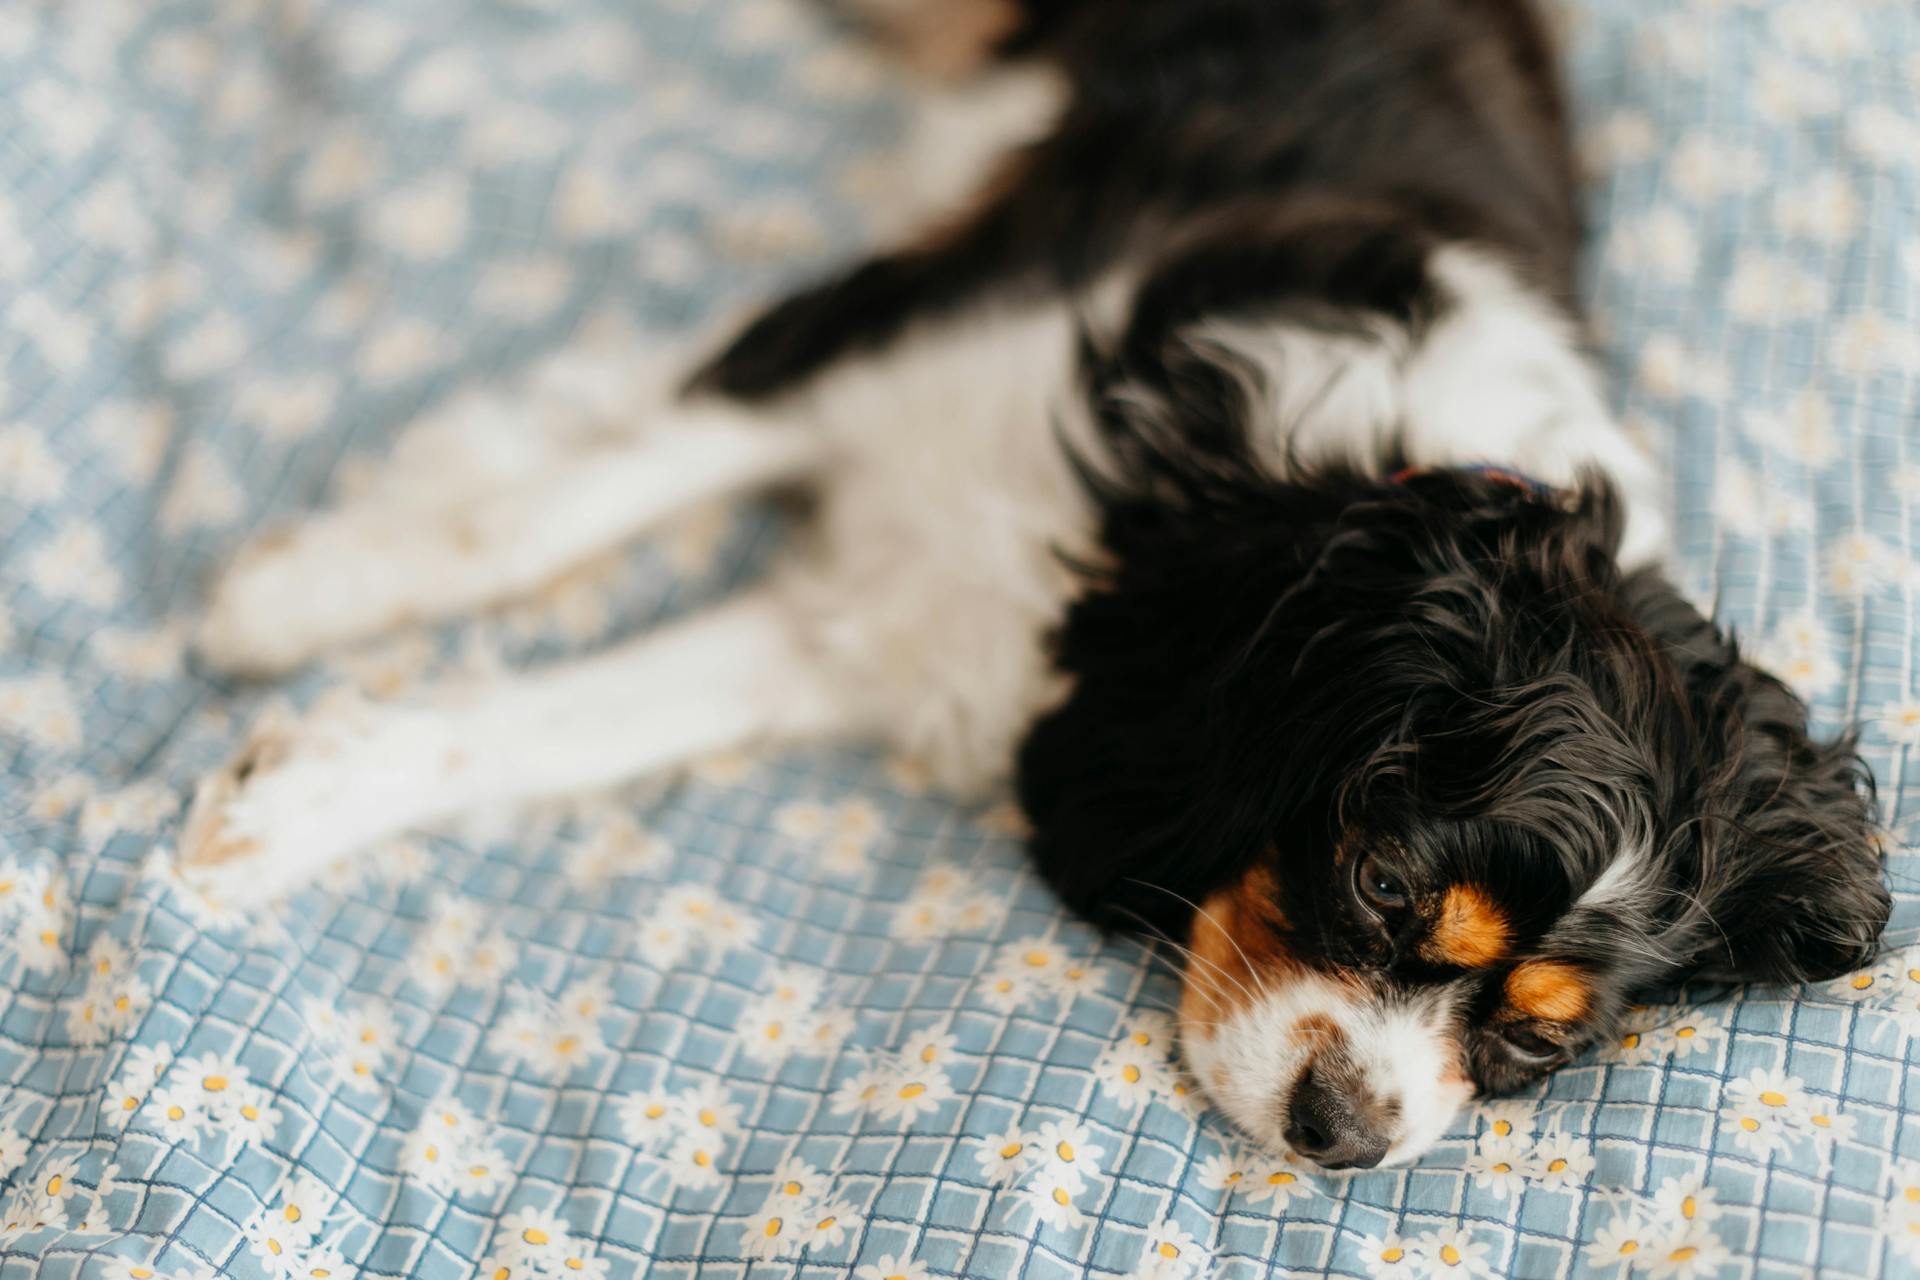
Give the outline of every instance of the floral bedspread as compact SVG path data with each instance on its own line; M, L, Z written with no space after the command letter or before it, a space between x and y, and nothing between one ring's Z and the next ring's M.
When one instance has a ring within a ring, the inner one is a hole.
M799 0L19 0L0 8L0 1274L7 1277L1252 1276L1891 1275L1920 1273L1920 1140L1908 1105L1920 1008L1920 950L1816 990L1748 990L1661 1008L1530 1095L1473 1111L1419 1167L1334 1180L1242 1146L1185 1081L1169 1038L1170 957L1070 921L1026 868L1007 806L963 807L929 790L911 763L855 747L707 761L683 779L400 842L269 913L246 917L184 889L169 868L185 790L274 705L347 685L382 694L469 664L544 661L701 606L762 568L783 527L760 508L706 514L475 623L387 639L266 690L200 672L182 645L208 570L252 531L363 483L400 427L587 335L679 332L857 246L895 117L889 81ZM1575 0L1565 6L1598 247L1589 283L1618 404L1674 475L1681 581L1812 698L1826 726L1860 722L1888 821L1898 947L1914 941L1911 754L1920 737L1915 636L1920 437L1920 12L1898 0Z

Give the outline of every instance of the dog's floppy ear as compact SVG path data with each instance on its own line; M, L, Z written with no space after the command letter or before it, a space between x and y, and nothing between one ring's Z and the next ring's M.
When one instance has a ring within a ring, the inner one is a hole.
M1824 742L1809 735L1806 706L1782 682L1743 660L1736 646L1654 574L1632 578L1622 590L1630 609L1674 663L1685 688L1699 758L1693 776L1682 779L1673 863L1694 901L1682 923L1693 938L1691 974L1708 980L1800 982L1830 978L1868 963L1892 906L1882 875L1870 778L1849 737Z

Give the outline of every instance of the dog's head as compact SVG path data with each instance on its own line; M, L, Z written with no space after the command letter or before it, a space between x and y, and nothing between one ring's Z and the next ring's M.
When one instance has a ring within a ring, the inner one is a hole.
M1388 482L1344 472L1286 484L1216 468L1187 482L1104 489L1106 561L1070 612L1056 643L1071 694L1033 729L1018 766L1040 866L1073 907L1116 926L1152 927L1184 942L1182 1020L1186 1057L1214 1101L1246 1132L1335 1169L1409 1160L1434 1142L1465 1100L1530 1084L1607 1033L1636 991L1687 979L1795 981L1837 974L1868 959L1887 915L1864 771L1850 744L1811 739L1803 706L1778 680L1758 670L1657 575L1618 570L1619 504L1600 481L1549 494L1494 474L1448 470Z

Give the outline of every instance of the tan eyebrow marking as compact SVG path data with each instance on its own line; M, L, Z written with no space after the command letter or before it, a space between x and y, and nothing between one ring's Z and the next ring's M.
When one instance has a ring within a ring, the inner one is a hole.
M1573 965L1554 960L1535 960L1522 963L1508 975L1505 986L1507 998L1514 1008L1527 1016L1553 1022L1572 1023L1585 1015L1591 1004L1591 989L1583 973Z
M1429 961L1471 969L1488 967L1505 957L1511 945L1512 929L1505 913L1481 887L1470 883L1460 883L1447 888L1437 918L1420 948L1420 955Z

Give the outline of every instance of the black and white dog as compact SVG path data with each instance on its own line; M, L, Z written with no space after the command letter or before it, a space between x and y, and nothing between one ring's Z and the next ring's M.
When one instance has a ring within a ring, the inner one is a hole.
M1464 1100L1531 1082L1597 1039L1638 989L1679 979L1796 980L1836 974L1867 959L1887 916L1867 779L1849 743L1809 738L1805 710L1662 580L1662 480L1610 415L1583 347L1573 282L1580 220L1556 60L1525 0L865 0L891 36L949 72L979 67L977 87L948 97L1024 126L970 193L913 237L760 315L671 396L625 409L632 431L430 484L400 483L249 550L218 584L199 640L210 661L238 672L285 670L338 642L505 599L697 502L769 486L804 486L817 503L809 533L770 582L727 605L578 664L263 728L237 763L201 787L180 848L188 872L263 901L376 838L477 805L589 789L743 744L849 734L887 737L957 789L1015 776L1038 865L1071 906L1098 921L1185 937L1184 1052L1211 1099L1248 1133L1336 1169L1411 1159L1436 1139ZM951 127L925 144L960 166Z

